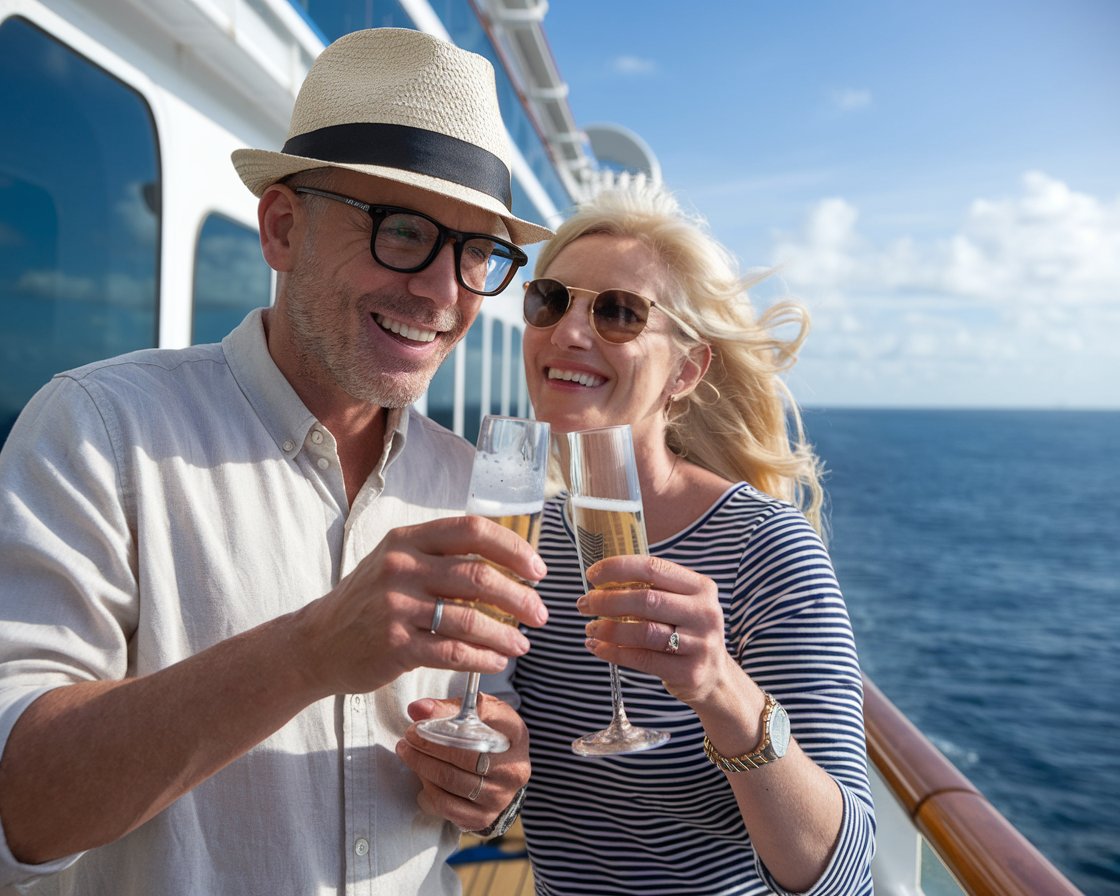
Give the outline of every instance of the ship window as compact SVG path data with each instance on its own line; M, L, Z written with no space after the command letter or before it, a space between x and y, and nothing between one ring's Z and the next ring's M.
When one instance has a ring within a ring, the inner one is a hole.
M529 408L522 350L522 331L516 327L511 330L510 364L510 414L523 417L529 416Z
M151 112L141 95L23 19L13 16L0 24L0 120L9 123L0 142L0 360L0 443L29 397L56 372L130 350L153 346L156 340L160 193L158 146Z
M456 354L462 350L461 346L448 356L436 372L429 385L427 393L427 413L429 417L448 429L454 429L455 367Z
M269 304L271 292L271 274L262 257L257 230L212 213L205 221L198 238L192 316L192 344L217 342L238 325L249 311Z
M319 29L329 42L355 30L374 27L392 27L415 28L415 23L399 2L389 3L372 3L367 0L293 0L293 4Z
M485 331L480 321L469 329L465 342L466 354L464 425L463 436L472 443L476 442L480 426L485 396L483 389L484 351Z
M491 394L488 412L498 414L509 414L508 391L505 385L506 356L504 335L506 327L500 320L493 320L491 328L491 338L490 351L491 369L490 388Z

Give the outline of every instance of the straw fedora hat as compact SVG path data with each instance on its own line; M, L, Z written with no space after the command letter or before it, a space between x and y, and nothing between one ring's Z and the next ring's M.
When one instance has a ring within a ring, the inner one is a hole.
M405 184L492 212L506 223L512 242L527 244L550 238L551 230L512 216L510 147L498 105L493 68L487 59L417 30L382 28L351 32L326 47L311 67L295 101L286 142L280 152L243 148L232 152L233 164L244 183L258 197L273 183L298 172L327 166L344 168Z

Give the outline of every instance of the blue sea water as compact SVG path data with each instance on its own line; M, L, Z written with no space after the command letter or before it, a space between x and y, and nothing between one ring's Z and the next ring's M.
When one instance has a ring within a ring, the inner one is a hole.
M850 608L864 670L890 698L1009 820L1088 896L1120 895L1120 413L1057 411L928 411L816 409L804 413L808 436L826 463L831 527L830 550Z

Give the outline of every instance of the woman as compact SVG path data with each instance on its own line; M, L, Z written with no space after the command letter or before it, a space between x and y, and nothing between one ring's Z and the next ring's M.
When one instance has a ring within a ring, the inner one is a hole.
M874 827L863 734L861 680L850 622L819 532L822 497L817 460L801 439L800 419L778 374L792 364L807 327L801 307L782 303L756 319L729 255L661 189L646 187L600 194L567 220L539 255L535 280L526 286L524 355L533 411L559 435L576 430L629 422L633 429L651 557L609 558L589 570L590 593L584 594L564 492L547 504L539 549L550 570L538 588L551 613L548 626L528 633L533 648L515 664L513 679L530 732L533 772L522 816L539 894L870 893ZM571 753L572 739L605 726L611 713L605 660L620 665L627 711L634 724L672 731L670 743L650 752L587 760ZM649 589L602 590L604 583L651 582ZM782 340L773 331L795 324L794 338ZM781 726L786 712L793 733L786 746ZM798 444L791 448L786 419L794 422Z

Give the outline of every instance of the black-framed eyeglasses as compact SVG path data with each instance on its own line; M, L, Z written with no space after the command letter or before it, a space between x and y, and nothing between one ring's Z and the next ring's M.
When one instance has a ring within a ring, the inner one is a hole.
M446 227L427 215L401 207L373 205L337 193L306 187L294 187L295 193L313 195L346 204L368 214L372 223L370 250L375 261L387 269L402 273L415 273L429 266L448 241L453 242L456 278L462 287L478 295L491 296L501 292L507 286L517 270L528 262L526 254L515 245L490 235L457 231Z
M566 285L555 279L543 278L526 282L523 306L523 317L528 326L540 329L548 329L558 324L570 308L573 293L586 293L592 298L588 308L589 320L593 331L601 338L615 345L632 341L645 329L651 308L656 308L667 317L686 335L698 341L703 341L697 331L673 313L637 293L622 289L609 289L599 292Z

